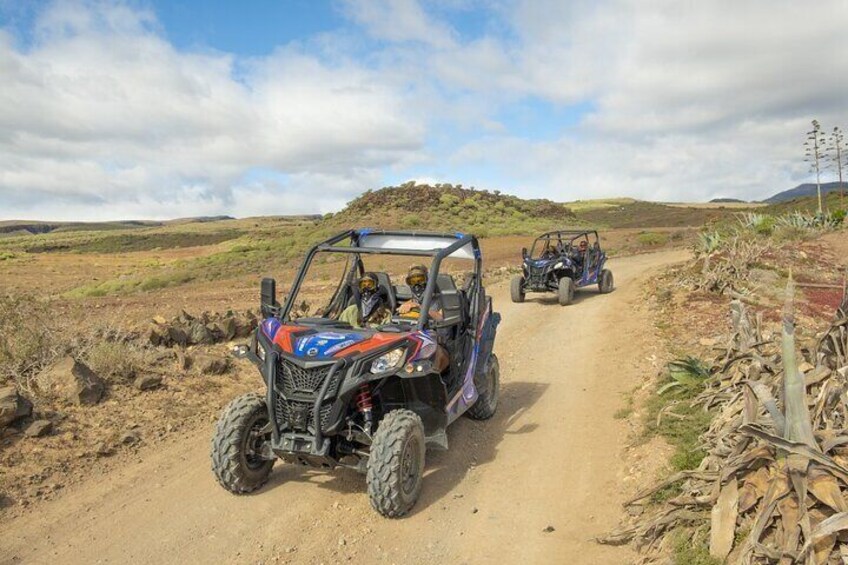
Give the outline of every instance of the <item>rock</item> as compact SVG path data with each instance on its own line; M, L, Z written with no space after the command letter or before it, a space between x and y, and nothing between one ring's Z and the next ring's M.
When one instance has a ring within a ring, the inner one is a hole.
M108 456L114 454L114 448L105 441L102 441L97 443L94 447L95 453L99 456Z
M218 375L226 373L230 367L229 359L208 354L197 354L194 360L194 364L198 371L203 374Z
M224 319L221 323L221 327L223 334L224 340L229 341L233 340L236 336L237 328L236 320L231 317Z
M158 325L166 325L167 321L164 317L160 315L157 315L152 318L152 321Z
M168 336L157 328L153 327L148 332L147 336L147 340L150 344L154 346L167 345L169 341Z
M177 359L177 352L169 349L159 349L151 354L150 359L150 363L153 365L164 365L169 362L172 362Z
M176 344L185 347L188 343L188 334L182 329L171 325L168 329L168 335L171 341Z
M191 357L186 353L182 351L178 351L176 355L176 366L179 371L185 371L191 368L193 361Z
M543 529L543 532L546 533L551 533L555 531L555 529L553 526L549 525Z
M53 390L72 402L79 405L92 405L98 403L103 397L105 390L105 385L103 380L86 365L68 356L53 365L48 371L44 380Z
M0 428L3 428L20 419L29 416L32 412L32 404L30 401L18 394L14 386L0 387Z
M198 321L191 324L188 331L188 342L192 344L209 344L213 343L213 338L211 333L204 324Z
M37 420L33 422L25 429L24 434L29 437L42 437L51 433L53 428L51 420Z
M138 376L134 381L134 385L138 390L143 391L151 390L159 387L163 381L161 375L149 374Z
M138 432L134 430L130 430L121 435L120 442L125 445L133 445L139 443L141 440L140 436Z
M807 373L813 370L815 367L811 364L807 362L803 362L798 366L798 370L803 373Z
M179 323L184 324L188 324L196 319L185 311L186 310L181 310L181 312L176 319Z

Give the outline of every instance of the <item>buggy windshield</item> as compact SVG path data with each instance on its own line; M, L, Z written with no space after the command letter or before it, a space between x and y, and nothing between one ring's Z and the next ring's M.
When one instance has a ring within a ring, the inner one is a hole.
M351 230L318 244L310 250L295 280L280 314L281 319L297 320L301 323L343 323L348 319L343 313L360 300L360 279L367 273L372 274L383 305L392 319L396 319L400 305L414 298L420 305L418 315L406 320L422 327L426 324L434 301L434 296L468 286L470 292L479 287L480 255L476 238L463 234L426 234L365 230ZM406 276L414 265L424 267L428 273L426 288L410 287Z
M545 233L538 237L534 242L529 254L530 258L535 259L557 256L570 251L574 248L578 246L580 241L586 241L588 245L594 245L598 240L598 236L596 231L581 230L570 230Z

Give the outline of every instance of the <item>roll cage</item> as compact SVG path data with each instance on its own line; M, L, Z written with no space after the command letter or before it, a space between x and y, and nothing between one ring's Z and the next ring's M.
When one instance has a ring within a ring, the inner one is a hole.
M558 230L545 233L536 238L529 253L525 253L526 256L532 258L538 258L536 254L538 249L538 253L549 247L553 248L560 254L572 248L575 241L584 238L589 246L600 246L600 239L597 230L591 230Z
M335 303L346 285L356 272L365 273L360 255L387 255L431 257L428 280L423 297L420 316L417 321L417 329L422 330L426 328L429 320L429 312L436 289L439 271L442 261L449 257L474 260L474 275L469 294L480 296L482 259L477 238L473 235L461 233L413 232L367 229L352 229L337 234L313 246L308 252L298 271L284 304L279 309L278 317L283 323L291 321L290 315L298 293L315 256L322 252L352 254L355 268L348 268L329 304ZM471 320L477 320L479 301L471 300Z

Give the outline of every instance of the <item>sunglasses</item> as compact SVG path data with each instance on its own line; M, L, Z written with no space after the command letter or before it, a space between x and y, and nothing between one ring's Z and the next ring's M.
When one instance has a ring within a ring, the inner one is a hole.
M373 280L369 278L365 278L360 280L358 284L360 291L371 291L375 290L377 285Z
M407 278L408 285L413 286L424 285L427 281L426 276L419 274L415 274L417 275L412 275Z

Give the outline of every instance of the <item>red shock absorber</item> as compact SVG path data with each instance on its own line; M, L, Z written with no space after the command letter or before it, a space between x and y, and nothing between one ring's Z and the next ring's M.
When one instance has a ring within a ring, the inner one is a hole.
M370 435L373 427L373 416L372 411L373 405L373 401L370 389L368 383L363 383L360 387L355 399L357 409L362 415L364 420L366 433Z

